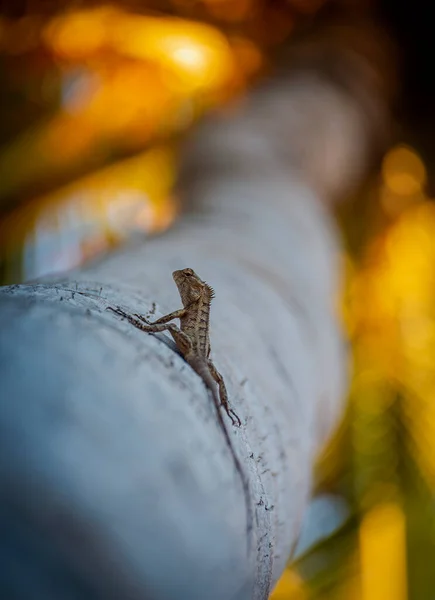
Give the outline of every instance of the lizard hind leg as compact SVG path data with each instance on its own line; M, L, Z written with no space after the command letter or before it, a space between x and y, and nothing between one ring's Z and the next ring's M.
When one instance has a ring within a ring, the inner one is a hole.
M236 425L237 427L241 427L241 421L240 419L233 409L230 408L229 403L228 395L223 377L218 371L210 359L208 359L207 362L210 372L213 378L217 382L219 389L219 395L221 404L224 408L227 414L231 420L233 425Z

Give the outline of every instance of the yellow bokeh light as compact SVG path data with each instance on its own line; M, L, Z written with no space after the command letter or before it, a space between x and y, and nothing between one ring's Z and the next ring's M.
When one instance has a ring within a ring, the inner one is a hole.
M29 223L38 224L43 216L51 219L53 228L58 229L56 215L63 213L66 206L73 206L75 211L80 211L82 222L93 221L104 225L114 205L119 216L124 206L124 212L132 215L131 224L144 231L155 231L163 229L170 225L176 214L175 200L169 196L174 177L174 151L169 147L161 146L145 152L100 170L58 190L44 197L37 198L23 205L0 223L0 238L5 245L13 245L29 233Z
M355 356L359 368L355 388L356 395L366 408L368 395L365 385L371 385L369 380L394 381L399 385L403 395L403 408L406 412L408 430L413 439L414 459L427 483L432 489L435 485L435 438L433 434L435 421L435 407L433 401L435 386L435 373L433 367L433 358L435 351L435 272L433 266L435 262L435 207L432 202L422 201L403 212L381 237L375 240L367 254L365 267L350 276L348 307L348 318L354 321L354 330L358 333Z
M396 217L405 211L410 207L414 205L425 201L426 199L424 194L420 188L418 189L416 193L404 194L399 194L392 191L390 187L382 184L379 194L380 203L387 216Z
M413 149L403 145L395 147L385 156L382 167L383 178L386 185L394 194L400 195L411 195L416 194L421 191L426 182L426 171L423 162Z
M228 83L234 75L234 65L230 48L228 43L218 31L209 26L176 19L163 19L148 17L124 18L111 33L113 46L117 48L119 52L138 59L158 61L162 66L174 71L187 92L191 92L201 87L216 88Z
M53 49L55 53L64 58L75 60L87 59L91 55L101 49L108 41L108 30L116 25L117 20L122 13L112 7L102 7L74 12L55 18L49 23L44 32L44 39L47 45Z
M70 13L52 20L44 31L44 42L61 58L74 61L88 60L105 48L131 59L150 62L164 69L173 76L184 93L189 94L201 89L216 89L229 84L235 78L236 72L235 64L230 46L225 37L216 29L208 25L176 18L159 18L128 13L110 6Z
M274 589L270 597L270 600L287 600L291 598L291 600L307 600L308 596L304 582L294 569L287 568L284 572Z
M405 517L400 507L392 503L375 506L365 517L360 528L360 546L361 568L362 600L407 600L406 552L406 534Z
M184 40L174 40L174 47L172 51L172 56L179 65L187 69L192 70L200 71L204 69L205 58L204 55L199 48L192 46L189 47L189 43Z
M427 301L433 302L428 292L430 288L435 282L435 277L433 269L433 261L435 257L435 242L432 231L435 226L435 207L429 203L425 203L407 212L389 231L385 241L385 256L388 266L388 272L380 283L383 287L383 295L393 297L400 309L398 316L410 316L411 312L416 316L424 306L428 307Z

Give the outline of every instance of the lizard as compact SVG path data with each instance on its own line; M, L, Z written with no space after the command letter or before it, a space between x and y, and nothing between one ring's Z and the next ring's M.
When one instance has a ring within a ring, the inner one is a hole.
M249 484L239 459L235 451L225 424L220 408L222 406L234 426L241 427L241 421L237 414L230 408L227 391L223 377L216 368L210 358L209 318L211 302L215 295L213 288L204 281L190 268L186 268L172 272L173 278L179 292L183 307L151 322L142 315L136 313L130 314L119 307L108 309L126 319L135 327L148 333L169 332L182 356L191 367L202 379L207 388L211 391L219 425L225 438L226 444L231 454L234 465L242 483L246 506L248 541L250 532L252 528L252 510L251 506ZM180 328L169 321L180 319Z

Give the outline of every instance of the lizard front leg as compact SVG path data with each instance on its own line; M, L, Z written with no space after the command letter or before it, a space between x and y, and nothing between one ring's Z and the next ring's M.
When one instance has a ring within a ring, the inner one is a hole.
M174 319L180 319L185 316L186 312L186 308L182 308L159 318L153 322L151 322L143 316L134 312L133 316L140 320L148 325L154 325L163 324L168 322Z
M184 310L177 311L160 319L153 323L149 323L143 316L134 314L134 315L127 313L118 307L115 309L111 307L108 307L109 310L125 318L134 326L139 329L148 333L153 333L169 331L177 346L182 355L185 356L192 350L192 343L189 337L183 332L173 323L167 323L157 322L169 317L176 318L171 316Z
M219 389L219 395L221 403L231 420L233 425L241 426L241 421L237 414L230 408L229 404L228 395L223 377L217 370L211 360L207 358L207 363L210 373L215 381L217 382Z

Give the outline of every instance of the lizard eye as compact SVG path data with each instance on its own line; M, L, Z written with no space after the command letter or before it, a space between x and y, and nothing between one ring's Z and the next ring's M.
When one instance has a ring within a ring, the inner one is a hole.
M190 270L185 270L184 274L186 275L184 276L189 276L189 277L193 275L192 271Z

